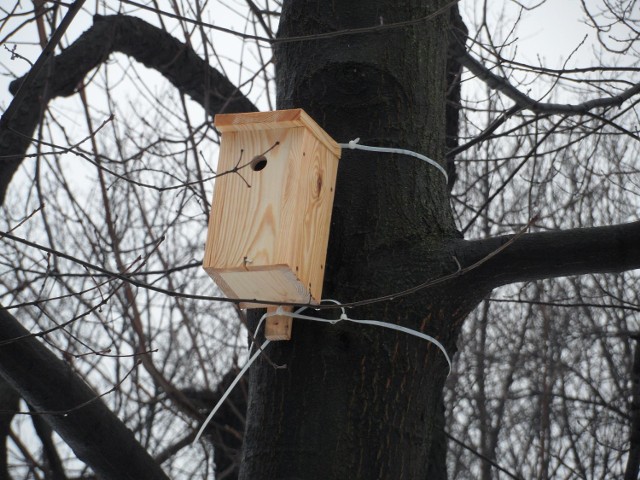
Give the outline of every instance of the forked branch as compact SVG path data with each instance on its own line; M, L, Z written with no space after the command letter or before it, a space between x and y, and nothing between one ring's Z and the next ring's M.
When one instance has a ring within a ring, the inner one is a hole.
M562 115L577 115L586 114L595 109L619 106L632 97L640 94L640 83L637 83L615 95L590 100L575 104L564 104L538 101L519 90L505 78L495 74L490 68L475 58L467 49L465 45L466 33L454 29L455 41L451 45L451 52L454 58L463 66L492 89L500 92L512 100L515 104L512 108L529 110L533 113L551 115L555 114Z

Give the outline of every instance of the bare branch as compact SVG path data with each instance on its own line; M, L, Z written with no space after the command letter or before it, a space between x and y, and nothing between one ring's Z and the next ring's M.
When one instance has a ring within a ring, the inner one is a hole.
M82 7L84 0L79 0L73 3L62 21L41 53L29 72L20 83L17 91L13 92L15 95L14 100L3 114L0 120L0 127L3 128L7 127L10 121L16 113L21 103L23 98L29 94L29 90L32 84L36 79L43 68L52 56L56 47L75 16ZM14 51L11 55L15 55Z
M473 57L467 50L462 43L457 43L454 54L458 61L462 65L491 88L500 92L515 102L514 108L526 109L539 114L553 114L576 115L585 114L595 109L619 106L630 98L640 93L640 83L636 83L619 94L604 98L598 98L575 104L564 104L540 102L530 97L516 88L506 79L493 73L488 67Z
M640 268L640 221L627 224L524 234L509 247L470 274L479 276L481 281L492 288L510 283L556 277L596 273L608 273L625 271ZM514 236L509 235L474 241L460 241L455 253L465 266L494 251Z
M27 338L20 341L7 344L0 350L0 374L38 411L68 411L80 404L86 404L83 408L71 411L63 415L43 415L45 419L67 443L81 460L87 463L102 479L157 479L168 478L156 463L135 439L132 433L107 407L88 386L85 382L72 372L68 365L58 358L34 338ZM2 325L0 340L6 341L29 333L17 320L4 309L0 307L0 318Z
M7 441L9 437L11 429L11 424L14 416L14 412L18 410L20 398L18 392L0 376L0 478L5 478L10 479L8 467L8 450Z
M9 88L15 95L19 90L25 94L14 99L9 108L13 112L0 126L0 203L4 198L9 182L22 161L46 104L53 98L72 95L87 74L93 69L105 62L112 52L121 52L135 59L149 68L156 70L164 76L179 90L200 104L212 115L221 112L236 112L257 111L256 107L223 75L199 57L193 49L166 32L140 19L124 16L101 16L95 15L94 25L59 55L51 59L33 79L31 88L21 89L23 82L30 81L28 75L13 82Z

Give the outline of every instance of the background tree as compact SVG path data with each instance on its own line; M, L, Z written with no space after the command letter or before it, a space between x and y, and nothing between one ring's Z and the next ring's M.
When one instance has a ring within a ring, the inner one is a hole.
M142 5L127 1L92 5L93 24L84 34L63 31L86 20L84 13L70 21L83 4L35 3L32 11L16 3L2 21L2 41L13 58L4 68L29 74L10 84L14 97L1 119L3 235L3 350L0 372L9 382L4 411L15 412L16 392L32 406L33 420L8 413L4 423L12 476L89 477L82 460L104 477L125 478L112 469L118 450L88 445L80 433L105 400L172 479L211 475L215 458L219 479L237 476L239 438L245 425L241 478L446 478L447 437L451 477L598 477L611 472L636 479L638 442L637 279L631 274L604 276L596 274L632 270L640 265L640 226L637 222L636 104L634 14L631 3L582 6L607 55L596 68L552 68L515 61L517 16L493 17L486 4L465 11L469 35L453 4L445 2L291 2L205 5L199 2ZM242 322L254 327L257 317L212 302L212 286L199 267L211 191L216 135L210 124L213 113L273 108L271 50L277 67L275 94L277 108L303 107L339 142L359 136L363 143L414 149L448 164L449 186L437 170L411 159L344 151L340 166L324 295L350 304L349 317L383 319L438 337L451 356L460 348L444 402L448 365L439 350L414 337L342 322L330 327L296 320L293 341L271 344L251 370L246 423L241 389L199 446L188 446L207 408L220 395L246 348ZM35 338L12 340L21 334L14 316L66 361L43 378L34 359L46 349ZM69 370L89 381L102 398L82 407L81 397L54 394L61 374L71 379L70 392L78 389ZM18 37L37 31L43 53L31 66L28 47ZM73 455L38 422L41 414L73 449ZM231 32L215 26L212 17L233 12ZM133 446L130 465L148 466L147 454ZM243 44L229 60L233 46L220 43L223 34ZM96 436L108 446L123 442L110 433ZM139 66L161 73L165 81ZM102 426L119 425L113 417Z

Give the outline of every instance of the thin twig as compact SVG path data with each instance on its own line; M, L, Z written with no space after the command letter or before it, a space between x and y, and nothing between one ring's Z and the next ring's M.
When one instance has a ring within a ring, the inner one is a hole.
M24 98L30 90L31 85L42 68L51 57L56 47L75 16L80 10L85 0L76 0L70 7L60 24L56 29L48 43L41 53L33 66L20 85L18 90L9 106L0 119L0 128L6 127L17 111Z
M468 267L460 268L459 262L457 270L449 274L430 280L411 288L383 296L335 305L326 304L322 305L303 304L251 298L232 299L225 297L181 293L157 287L135 279L129 275L122 274L88 262L25 239L0 231L0 238L5 238L41 250L50 254L73 262L118 279L123 280L135 286L167 295L171 297L176 297L208 301L216 301L232 303L257 303L265 305L288 306L306 306L318 310L356 307L371 304L394 300L446 282L468 273L477 268L503 251L520 238L533 223L537 220L537 216L531 219L521 230L498 248Z

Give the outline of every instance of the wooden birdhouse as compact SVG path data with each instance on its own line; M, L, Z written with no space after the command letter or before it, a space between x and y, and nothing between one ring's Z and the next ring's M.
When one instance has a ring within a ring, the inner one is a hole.
M260 301L307 304L317 304L321 298L329 233L337 170L341 150L337 143L301 109L258 113L224 114L215 116L215 126L221 134L220 151L203 266L228 298L242 299L241 308L272 307ZM267 321L267 339L290 339L291 318L273 317Z

